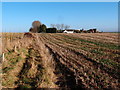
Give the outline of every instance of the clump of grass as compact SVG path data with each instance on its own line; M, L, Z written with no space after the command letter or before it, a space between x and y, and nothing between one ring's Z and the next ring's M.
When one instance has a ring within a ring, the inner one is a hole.
M2 86L8 87L12 87L10 88L14 87L14 83L16 79L16 77L14 77L11 75L7 75L7 78L3 80L5 81L2 81ZM3 76L3 78L4 78L4 77Z
M29 78L25 77L23 77L22 82L26 84L32 84L30 83L34 81L33 80Z
M2 54L0 54L0 58L2 58Z
M10 70L14 68L12 67L6 67L4 68L3 69L3 73L5 73Z
M31 89L33 87L27 84L23 84L25 85L20 85L19 88L22 89Z
M14 57L7 57L8 61L8 65L9 64L8 66L7 64L8 68L13 69L14 65L16 65L19 61L23 59L21 56L18 56ZM4 71L4 70L3 69L3 71Z
M110 59L100 59L99 62L102 62L100 63L105 64L115 69L119 69L120 68L119 64L120 66L120 64L117 63Z
M5 53L5 62L3 62L3 67L2 71L4 71L1 73L5 73L3 76L3 81L2 82L3 86L8 87L14 87L15 85L15 83L18 79L17 75L21 69L22 67L23 62L24 64L25 57L24 57L20 54L23 53L23 55L26 51L26 49L24 49L25 51L25 52L21 52L23 51L22 50L18 50L16 53L13 49L11 50L9 50L9 51ZM17 66L16 68L16 65L20 65L22 66Z
M104 55L106 54L101 51L97 50L92 50L89 52L94 53L102 55Z
M109 65L111 61L110 59L100 59L99 61L104 64L105 64Z
M8 50L8 53L7 54L9 55L13 53L15 51L13 50Z

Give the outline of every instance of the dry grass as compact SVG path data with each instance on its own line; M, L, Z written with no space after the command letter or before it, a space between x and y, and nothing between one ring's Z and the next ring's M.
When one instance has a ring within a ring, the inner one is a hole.
M15 87L24 88L58 88L63 87L72 88L73 86L76 88L97 88L101 89L106 88L116 88L118 89L120 84L119 81L119 64L120 66L119 60L118 60L120 56L119 57L120 52L118 48L119 47L118 42L118 34L116 33L106 33L78 34L31 34L35 37L30 38L28 37L24 37L24 33L3 33L2 44L3 52L5 55L5 59L3 63L3 87L7 87L6 88L10 87L15 88Z
M23 34L19 33L13 34L15 33L4 33L4 35L3 42L5 46L3 48L3 53L5 53L5 59L3 63L3 73L4 71L3 78L3 83L2 83L4 88L13 88L17 87L24 88L36 88L34 87L43 88L49 88L47 87L55 88L58 86L54 83L56 79L54 78L56 77L54 73L54 69L52 61L52 55L50 55L48 50L44 45L37 37L37 34L35 40L34 38L30 39L26 37L23 37ZM32 86L31 84L28 83L34 83L36 84ZM15 61L20 57L21 57L19 61ZM28 67L23 67L26 65ZM38 68L41 67L43 68ZM25 73L26 72L28 73Z

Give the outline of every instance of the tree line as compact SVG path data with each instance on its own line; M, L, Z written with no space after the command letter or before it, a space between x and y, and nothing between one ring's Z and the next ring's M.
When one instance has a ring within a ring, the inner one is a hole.
M69 25L61 24L53 24L49 25L52 27L50 28L46 28L48 27L44 24L43 24L39 21L34 21L32 24L32 26L29 30L29 32L36 33L63 33L63 31L68 29L71 27ZM98 29L92 29L86 30L83 29L79 30L74 30L74 33L95 33L100 32L96 30Z
M52 27L50 28L46 28L48 27L44 24L43 24L39 21L34 21L32 24L32 26L29 30L29 32L38 33L58 33L56 32L61 33L62 31L62 30L70 28L70 26L69 25L61 24L53 24L49 25Z

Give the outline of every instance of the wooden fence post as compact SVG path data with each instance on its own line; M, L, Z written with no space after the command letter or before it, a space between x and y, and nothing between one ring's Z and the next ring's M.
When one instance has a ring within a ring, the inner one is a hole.
M2 58L3 60L2 61L4 62L4 54L3 52Z

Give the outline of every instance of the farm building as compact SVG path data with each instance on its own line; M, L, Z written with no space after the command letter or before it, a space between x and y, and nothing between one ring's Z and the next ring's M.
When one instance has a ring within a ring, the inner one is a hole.
M74 30L70 29L68 30L64 30L63 33L74 33Z
M96 29L90 29L86 31L89 33L95 33L100 32Z

